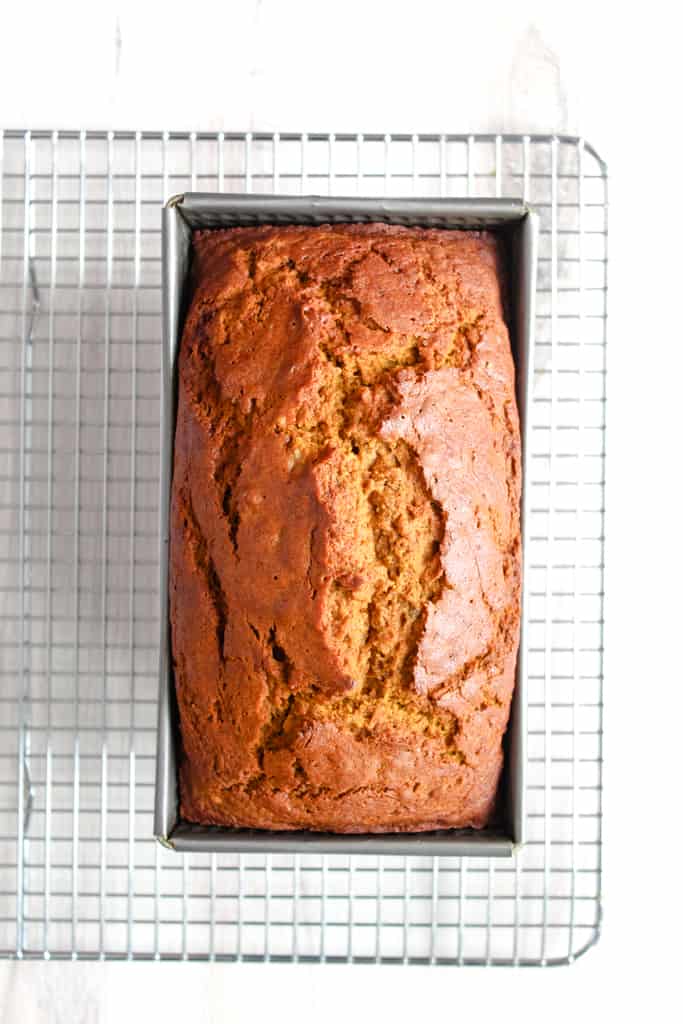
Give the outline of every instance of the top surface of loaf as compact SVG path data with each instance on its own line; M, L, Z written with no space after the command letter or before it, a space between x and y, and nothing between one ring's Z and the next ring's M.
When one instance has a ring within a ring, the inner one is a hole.
M174 663L183 736L182 813L190 820L271 828L309 827L346 831L409 829L485 823L493 805L512 690L519 621L519 439L512 360L501 300L498 246L493 235L351 224L347 226L242 228L194 234L194 292L181 344L171 539L171 610Z

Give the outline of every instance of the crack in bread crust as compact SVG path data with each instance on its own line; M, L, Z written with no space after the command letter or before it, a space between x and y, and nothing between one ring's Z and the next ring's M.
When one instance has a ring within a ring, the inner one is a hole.
M236 229L195 235L195 291L182 342L171 545L171 621L185 758L181 775L182 813L189 821L270 828L322 828L343 831L418 830L429 827L485 824L493 810L512 686L519 622L519 440L509 343L502 315L497 245L489 235L370 226ZM193 618L216 620L214 654L191 655ZM447 477L448 444L473 462L457 478ZM445 379L455 381L463 399L447 408L440 396ZM463 644L454 633L460 612L462 616Z

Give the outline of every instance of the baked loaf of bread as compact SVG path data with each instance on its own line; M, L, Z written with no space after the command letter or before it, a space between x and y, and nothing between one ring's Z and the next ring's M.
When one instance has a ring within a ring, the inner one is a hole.
M193 293L180 349L177 427L171 513L170 597L173 661L182 734L181 817L190 822L274 830L305 829L351 832L411 831L486 825L494 810L515 671L520 611L520 444L510 344L503 310L498 242L487 233L417 229L374 225L260 227L201 232L194 236Z

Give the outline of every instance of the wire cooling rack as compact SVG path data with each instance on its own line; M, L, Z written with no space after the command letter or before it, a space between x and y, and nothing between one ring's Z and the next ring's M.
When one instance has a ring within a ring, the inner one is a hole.
M570 961L596 940L600 916L606 243L606 167L584 141L560 137L12 132L0 136L0 951L15 957L261 959L445 963L547 964ZM186 190L381 195L524 195L541 215L533 409L532 514L525 578L530 595L528 633L528 844L511 863L455 858L276 855L181 855L165 850L152 839L158 640L158 544L160 329L160 205L169 195Z

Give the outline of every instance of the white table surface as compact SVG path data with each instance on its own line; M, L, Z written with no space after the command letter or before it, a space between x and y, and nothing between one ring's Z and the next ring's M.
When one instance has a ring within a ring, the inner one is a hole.
M624 1014L671 1020L676 988L681 915L680 825L681 667L677 649L681 632L681 420L683 416L679 182L683 158L677 97L683 94L678 34L670 4L655 2L617 15L598 3L472 3L466 15L457 3L305 2L249 1L204 8L199 4L111 2L106 5L16 3L3 11L0 114L2 127L371 131L544 131L583 134L608 161L610 170L610 298L608 400L604 931L600 944L571 968L504 970L269 965L1 963L0 1018L7 1024L41 1022L175 1021L368 1020L380 1012L399 1022L432 1013L488 1019L588 1021Z

